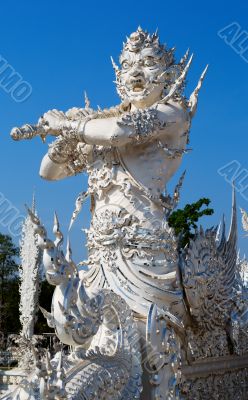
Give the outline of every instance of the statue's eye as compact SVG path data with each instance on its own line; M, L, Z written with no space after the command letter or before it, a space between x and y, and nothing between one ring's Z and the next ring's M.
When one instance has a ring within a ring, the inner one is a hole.
M122 64L122 68L125 70L129 68L130 68L130 64L126 61L125 60Z
M154 59L153 58L149 58L144 61L144 65L148 67L154 66L156 63Z

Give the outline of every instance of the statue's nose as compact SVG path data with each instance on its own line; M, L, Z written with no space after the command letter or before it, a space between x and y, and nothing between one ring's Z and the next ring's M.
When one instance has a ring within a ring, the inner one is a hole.
M140 69L136 68L136 69L132 71L132 76L135 77L139 76L141 73Z
M131 75L134 77L136 77L142 74L141 69L139 64L134 64L132 69L131 71Z

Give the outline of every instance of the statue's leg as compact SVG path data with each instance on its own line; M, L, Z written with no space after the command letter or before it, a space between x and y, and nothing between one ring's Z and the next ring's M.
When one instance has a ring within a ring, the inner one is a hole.
M154 400L158 399L165 400L174 400L178 398L178 386L180 379L181 351L181 347L179 338L175 331L171 322L169 322L168 318L156 305L152 305L148 315L147 321L141 320L138 321L138 326L141 338L142 367L143 373L142 379L143 387L143 391L141 395L141 400Z
M138 320L137 323L140 334L142 361L142 367L143 371L142 380L143 390L141 394L141 400L152 400L152 387L150 383L150 373L148 363L148 351L146 337L146 321L142 320Z

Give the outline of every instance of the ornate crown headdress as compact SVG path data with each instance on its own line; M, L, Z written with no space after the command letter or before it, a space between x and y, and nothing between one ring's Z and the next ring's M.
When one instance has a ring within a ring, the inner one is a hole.
M166 71L167 75L165 81L164 95L160 102L161 103L167 103L172 98L176 99L180 98L183 100L182 95L185 84L185 80L193 59L193 53L189 58L189 48L185 54L177 64L174 57L175 48L167 49L165 45L161 44L157 32L150 34L139 26L136 32L133 32L127 39L126 43L123 43L123 49L120 58L124 52L138 52L145 48L154 48L160 56L166 67ZM197 85L190 97L186 102L186 106L190 108L190 113L192 117L197 109L198 95L200 90L208 68L208 64L200 77ZM121 70L111 57L112 64L116 75L116 79L117 91L121 97L123 97L120 79Z
M150 34L146 31L143 31L140 25L137 30L130 35L127 39L126 43L123 43L123 49L121 55L126 51L133 52L138 52L145 48L153 48L157 53L161 55L161 58L163 58L167 65L171 65L174 61L174 48L167 50L165 45L161 44L157 32Z

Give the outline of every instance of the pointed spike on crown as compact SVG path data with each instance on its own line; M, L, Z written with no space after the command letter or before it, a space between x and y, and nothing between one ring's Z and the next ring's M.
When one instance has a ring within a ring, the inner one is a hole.
M164 46L165 51L166 50L168 54L168 58L172 59L173 62L173 60L174 55L176 48L177 47L172 47L171 49L167 50L166 49L166 43Z
M190 48L188 48L186 52L182 58L181 59L179 63L181 65L185 65L186 62L189 56Z
M184 68L182 75L182 76L184 80L189 70L192 63L194 57L194 53L192 53L185 67Z
M194 53L192 53L187 64L187 67L189 65L190 66L194 57Z
M202 83L205 77L209 67L209 64L207 64L201 75L200 80L201 84Z
M115 62L112 56L109 58L111 58L111 62L114 69L116 73L119 71L119 67L118 66Z
M208 65L207 65L201 75L196 87L192 93L189 99L189 102L188 102L190 109L190 117L193 118L196 112L198 103L198 96L202 86L204 80L208 69Z
M192 54L186 65L183 69L180 76L176 79L174 84L172 85L170 90L168 94L159 101L158 103L167 103L181 86L182 86L185 81L186 77L192 62L193 58L193 52ZM168 52L167 53L168 55Z

